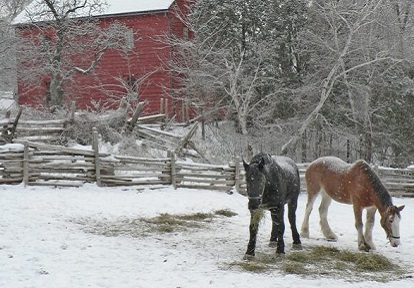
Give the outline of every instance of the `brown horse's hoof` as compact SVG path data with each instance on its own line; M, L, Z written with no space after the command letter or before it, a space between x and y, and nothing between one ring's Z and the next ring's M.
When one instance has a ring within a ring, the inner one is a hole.
M359 245L359 250L366 252L370 252L372 250L370 246L368 245L369 246L365 245L361 245L360 247Z
M364 245L365 244L359 246L359 248L360 251L370 252L372 250L370 246L368 244Z
M370 248L366 247L359 247L359 250L365 252L369 252L372 250Z
M254 259L256 257L253 255L245 254L243 258L243 260L245 260L250 261Z

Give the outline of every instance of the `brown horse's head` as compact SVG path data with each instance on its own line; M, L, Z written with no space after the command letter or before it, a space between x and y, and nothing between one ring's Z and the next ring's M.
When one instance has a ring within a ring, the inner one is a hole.
M401 217L400 213L403 209L405 207L404 205L399 207L395 206L390 206L386 209L381 218L381 224L386 233L387 237L387 238L390 242L392 247L396 247L399 246L400 242L400 236L399 225Z

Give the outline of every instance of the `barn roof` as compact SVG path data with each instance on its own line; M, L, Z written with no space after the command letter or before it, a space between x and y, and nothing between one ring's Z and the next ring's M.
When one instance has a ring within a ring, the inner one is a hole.
M168 10L175 0L108 0L102 2L108 4L104 6L98 11L90 12L90 6L78 11L76 17L91 16L103 16L136 13L141 13L153 11L159 11ZM13 20L13 24L25 23L52 20L51 15L44 12L46 8L46 4L41 0L34 0ZM57 3L63 3L68 0L58 0ZM38 16L30 19L29 14Z

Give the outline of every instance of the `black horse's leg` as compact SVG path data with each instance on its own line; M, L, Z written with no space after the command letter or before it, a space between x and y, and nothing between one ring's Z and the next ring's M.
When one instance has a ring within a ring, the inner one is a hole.
M297 202L297 198L288 202L288 217L291 228L293 241L293 247L297 249L300 249L301 247L301 243L300 236L297 230L296 223L296 218Z
M272 221L272 234L275 234L270 237L272 237L276 234L276 253L279 254L283 254L285 253L284 248L285 246L283 237L285 228L284 221L284 205L279 205L278 207L270 209Z
M277 247L277 238L278 240L277 233L277 222L275 221L273 221L273 216L272 219L272 227L270 239L269 243L269 247ZM272 210L270 210L270 211L272 215Z
M255 255L256 240L258 229L260 219L258 219L257 214L261 212L258 210L250 210L251 217L250 218L250 223L249 228L250 236L247 248L247 250L244 257L245 260L248 260L254 257Z

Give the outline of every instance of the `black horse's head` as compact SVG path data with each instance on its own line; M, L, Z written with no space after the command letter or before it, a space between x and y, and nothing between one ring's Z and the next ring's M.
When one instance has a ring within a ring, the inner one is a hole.
M244 169L246 173L247 191L249 201L248 208L251 210L258 209L261 204L266 183L266 178L263 172L265 168L265 161L263 157L253 158L252 163L248 164L243 160Z

